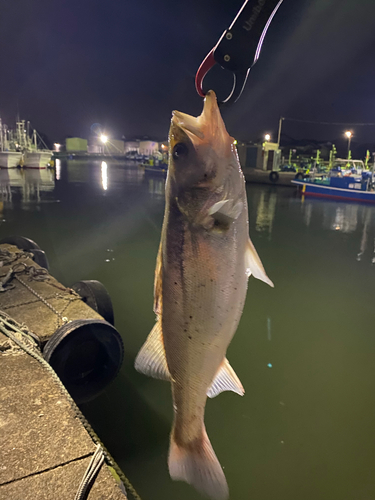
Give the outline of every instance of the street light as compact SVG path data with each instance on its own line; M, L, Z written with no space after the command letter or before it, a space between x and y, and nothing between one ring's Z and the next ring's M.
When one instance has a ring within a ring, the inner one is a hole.
M103 134L101 134L100 139L103 144L105 144L108 140L108 136L107 136Z
M265 141L269 142L271 138L270 134L265 134L264 138L265 140Z
M350 146L352 135L353 135L351 131L346 131L345 134L346 138L347 136L348 142L348 158L349 160L350 150Z

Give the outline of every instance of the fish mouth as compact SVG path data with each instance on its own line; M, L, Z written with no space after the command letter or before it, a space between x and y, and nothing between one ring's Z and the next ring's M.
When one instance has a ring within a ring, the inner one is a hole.
M213 129L220 128L225 130L225 127L221 117L217 102L215 91L210 90L205 97L203 110L200 116L196 117L177 111L173 111L172 119L172 123L184 131L195 145L198 142L209 142Z
M200 116L196 117L177 111L173 111L172 120L172 125L183 131L189 138L192 142L194 146L200 146L204 144L216 144L216 147L224 147L226 151L229 145L235 141L229 136L220 113L215 92L211 90L205 95L203 111Z

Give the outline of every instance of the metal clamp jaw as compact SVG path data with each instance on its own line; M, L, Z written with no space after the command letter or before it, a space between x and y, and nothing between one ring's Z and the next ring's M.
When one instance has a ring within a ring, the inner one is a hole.
M264 39L269 26L272 20L283 0L246 0L230 27L223 34L216 45L209 53L204 60L198 70L195 81L197 91L201 98L205 96L202 86L204 78L210 69L217 63L223 68L232 71L234 78L234 82L232 90L230 94L221 104L231 104L237 101L241 95L247 80L248 75L251 68L258 60Z

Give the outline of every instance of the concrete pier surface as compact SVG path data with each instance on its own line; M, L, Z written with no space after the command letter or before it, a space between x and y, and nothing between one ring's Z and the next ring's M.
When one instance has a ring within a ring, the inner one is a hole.
M6 335L0 332L0 500L73 500L90 461L96 449L96 445L81 421L76 408L47 368L36 359L27 353ZM44 340L55 330L59 323L57 315L34 296L29 303L22 287L17 288L20 283L15 282L16 287L0 294L0 310L5 309L7 314L24 323ZM88 495L88 500L122 500L126 497L108 466L104 462ZM55 307L59 310L61 302L65 303L64 294L70 293L64 287L51 277L53 285L42 282L33 282L32 287L36 289L41 296L48 296L48 302L55 300ZM82 307L89 309L82 301L68 301L69 307L65 308L64 315L81 316L90 312L77 312L77 308ZM4 278L7 269L4 265L0 270L0 281ZM93 311L91 317L101 317ZM12 252L17 252L16 247L11 247ZM28 258L21 261L27 263Z
M13 346L0 353L0 500L9 500L73 500L84 473L95 450L95 445L63 394L50 375L38 362L20 349ZM122 500L127 498L120 489L107 466L103 464L89 494L89 500ZM10 344L8 338L0 333L0 345Z

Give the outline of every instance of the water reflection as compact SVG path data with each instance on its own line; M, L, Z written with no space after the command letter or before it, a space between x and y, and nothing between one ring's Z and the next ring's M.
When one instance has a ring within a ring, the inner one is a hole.
M359 205L351 205L353 204L345 205L345 204L338 207L333 211L327 207L324 213L325 217L323 226L326 228L337 231L340 231L344 233L349 233L353 232L357 229L358 221L358 215Z
M147 176L148 191L152 196L157 198L164 197L165 189L165 178L161 179L157 177L155 178Z
M357 255L357 260L360 261L366 249L367 245L367 241L368 229L371 217L371 212L368 210L365 214L365 219L363 227L361 242L360 247L360 251ZM373 258L372 261L374 260Z
M3 202L12 202L12 198L13 194L11 187L18 187L22 186L22 180L21 173L19 169L0 169L0 188L1 198Z
M20 198L21 204L24 208L27 208L29 203L34 202L40 203L42 197L42 193L48 193L54 191L55 183L54 174L52 170L48 169L0 169L0 192L2 201L11 203L14 197Z
M66 178L67 182L72 183L85 183L89 182L89 163L85 160L66 160ZM94 167L96 162L92 162Z
M60 159L56 159L55 162L55 174L56 180L60 180L61 178L61 161Z
M307 205L302 205L305 207L304 214L305 223L308 228L310 225L312 214L312 208L313 208L312 204L308 203Z
M346 235L353 234L357 241L359 250L356 256L357 262L361 261L367 249L369 238L374 241L374 254L375 252L375 227L373 223L373 217L375 213L375 207L365 204L326 201L322 200L306 200L301 203L305 225L308 227L313 224L321 226L323 229L340 233ZM375 263L375 258L373 255L370 262Z
M267 319L267 338L270 342L272 338L271 335L271 319L269 316Z
M251 278L248 295L237 333L230 347L229 358L247 392L243 398L227 392L207 403L206 422L211 440L225 469L232 499L280 500L355 499L375 499L375 480L372 472L375 466L373 431L375 366L373 360L375 345L370 300L374 293L374 268L375 207L318 200L301 202L292 189L248 185L250 234L269 275L275 283L274 290ZM164 179L147 176L134 165L119 165L107 160L107 192L103 188L101 162L85 162L79 167L61 160L61 170L50 198L62 200L53 206L40 203L27 213L18 211L23 179L18 174L18 186L11 187L14 209L5 201L3 211L5 222L1 223L2 204L0 195L0 237L17 233L32 238L46 251L54 273L66 286L82 279L99 279L109 291L115 312L116 327L124 339L125 360L119 376L99 398L85 405L84 413L144 499L203 500L186 484L171 481L166 465L172 412L169 385L138 374L133 368L135 356L154 323L153 302L153 279L163 213ZM9 187L8 172L0 172L5 179L0 185ZM86 177L88 183L76 180Z
M344 233L351 233L357 230L359 222L365 218L367 213L369 213L374 209L371 206L352 203L338 202L330 202L319 200L305 200L301 202L305 225L309 227L313 218L315 223L321 218L321 224L323 228Z
M84 160L68 160L62 163L62 175L61 179L64 180L64 166L66 166L66 182L75 184L82 183L95 186L105 191L120 188L128 188L139 185L143 181L144 175L144 170L140 168L132 162L121 162L114 160L103 161L82 159Z
M275 214L277 198L277 191L268 192L265 190L260 193L256 214L256 231L260 232L267 231L270 235L272 232L272 227Z
M102 161L101 166L102 185L102 186L105 191L108 189L108 180L107 163L104 161Z

